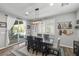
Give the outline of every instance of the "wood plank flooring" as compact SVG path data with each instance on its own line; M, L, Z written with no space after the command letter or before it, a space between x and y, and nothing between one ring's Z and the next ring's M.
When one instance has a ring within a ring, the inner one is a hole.
M0 56L17 56L10 51L12 51L17 49L21 49L21 48L25 47L25 44L18 44L13 46L0 50ZM64 50L65 57L66 56L75 56L75 54L73 54L73 49L72 48L62 47Z
M65 55L66 56L75 56L74 52L73 54L73 49L71 48L63 47Z

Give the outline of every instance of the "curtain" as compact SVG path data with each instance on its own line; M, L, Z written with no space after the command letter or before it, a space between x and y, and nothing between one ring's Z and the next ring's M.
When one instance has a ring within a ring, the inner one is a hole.
M11 16L7 16L7 46L9 43L9 32L13 25L14 25L16 18Z

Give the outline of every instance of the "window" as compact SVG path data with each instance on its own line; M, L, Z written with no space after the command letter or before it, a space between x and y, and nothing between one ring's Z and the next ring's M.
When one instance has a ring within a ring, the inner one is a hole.
M36 34L50 34L54 35L55 33L55 20L42 20L44 21L40 21L35 25L34 23L33 28L32 30L34 32L31 34L35 33Z

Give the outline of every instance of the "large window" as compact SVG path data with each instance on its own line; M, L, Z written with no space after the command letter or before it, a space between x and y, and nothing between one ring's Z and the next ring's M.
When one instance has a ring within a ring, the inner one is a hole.
M10 41L10 44L17 43L18 42L22 42L26 40L24 39L26 34L26 28L25 24L26 26L25 21L20 20L16 20L12 28L11 29L9 37Z
M26 32L23 22L24 21L16 21L13 27L13 29L12 29L15 34L19 34L19 37L24 37L24 36Z
M39 34L37 33L42 34L50 34L55 35L55 20L41 20L43 21L39 21L33 22L32 27L32 33L34 36L33 32L34 33L36 34L34 35Z

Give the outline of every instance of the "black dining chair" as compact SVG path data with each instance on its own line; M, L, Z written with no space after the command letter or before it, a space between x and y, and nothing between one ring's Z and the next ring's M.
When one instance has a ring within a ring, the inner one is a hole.
M36 46L36 56L38 52L41 52L42 47L41 42L44 40L42 38L36 37L35 36Z
M46 57L49 53L49 44L48 44L44 42L41 43L42 45L41 51L43 56L45 55Z
M33 54L35 50L36 52L37 47L37 43L36 45L37 41L36 42L35 37L33 37L33 42L32 40L33 44L32 43L33 48L32 46L33 52L32 52Z
M33 36L27 36L28 46L27 44L27 49L29 52L29 49L33 48Z

